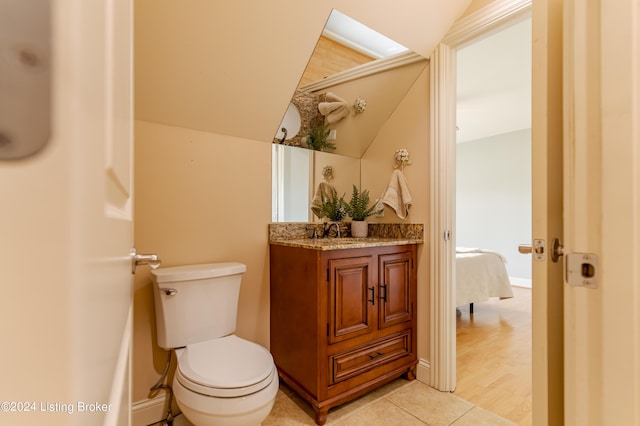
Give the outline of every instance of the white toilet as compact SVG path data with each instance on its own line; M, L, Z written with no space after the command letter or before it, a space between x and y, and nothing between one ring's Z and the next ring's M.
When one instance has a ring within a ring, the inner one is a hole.
M153 269L158 345L167 350L175 349L177 365L172 388L179 407L188 420L198 426L234 426L259 425L268 415L273 407L279 384L277 372L272 356L264 347L232 335L236 327L237 306L242 275L246 270L246 266L239 263L214 263Z

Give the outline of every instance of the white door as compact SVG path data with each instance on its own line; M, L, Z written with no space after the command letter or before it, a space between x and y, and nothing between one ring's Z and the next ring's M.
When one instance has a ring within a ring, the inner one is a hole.
M40 67L35 72L51 74L50 136L46 146L36 154L20 160L0 160L0 192L2 203L0 210L0 330L3 339L0 423L16 425L126 425L130 423L129 382L131 335L132 278L129 252L132 245L132 81L132 2L125 0L59 0L55 1L21 0L12 3L30 4L36 8L50 3L51 29L51 55L21 37L11 41L4 33L0 43L0 57L5 59L16 51L16 45L31 49ZM20 106L24 99L15 95L11 101ZM43 126L33 117L32 126ZM43 95L40 102L47 102L47 96Z
M565 286L565 346L565 425L640 425L640 266L640 121L640 7L635 0L616 0L605 2L566 0L564 4L564 102L565 242L565 262L570 255L581 262L585 274L594 278L587 280L577 279ZM593 262L578 252L598 257L593 271L586 266Z

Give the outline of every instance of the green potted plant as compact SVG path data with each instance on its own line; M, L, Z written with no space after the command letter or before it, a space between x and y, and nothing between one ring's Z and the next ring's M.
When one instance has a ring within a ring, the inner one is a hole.
M366 221L366 218L380 211L376 209L376 205L369 206L369 191L365 190L361 192L354 184L351 200L346 205L346 212L352 218L351 229L351 235L354 237L366 237L368 234L368 225Z
M346 207L346 203L343 197L338 198L335 192L331 196L322 198L322 203L319 209L320 217L327 217L328 220L334 222L338 222L342 220L347 214Z
M311 123L309 131L307 134L306 141L308 147L313 150L324 151L331 150L335 150L335 144L328 141L328 138L330 131L329 127L320 119L316 119Z

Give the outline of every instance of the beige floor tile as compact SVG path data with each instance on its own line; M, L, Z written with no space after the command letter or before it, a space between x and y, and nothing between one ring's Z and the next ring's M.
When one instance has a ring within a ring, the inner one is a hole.
M389 394L411 383L408 381L403 379L399 379L391 382L362 396L361 397L330 410L327 417L327 424L331 424L350 415L356 411L369 404L380 399Z
M314 425L315 414L310 405L283 383L281 383L280 388L273 410L267 419L263 422L263 426L288 425ZM327 417L327 425L331 425L341 420L371 403L382 398L386 395L412 383L403 379L398 379L387 384L366 394L361 397L330 410Z
M383 399L357 411L351 415L333 424L336 426L369 426L373 425L380 426L393 426L397 425L408 426L424 426L425 424L413 416L385 399Z
M298 405L294 399L296 398L294 394L289 393L281 388L277 394L273 409L267 418L263 421L262 426L287 426L310 425L315 425L314 417ZM312 411L310 407L308 411Z
M469 411L474 405L466 401L461 399L450 393L438 391L418 381L414 381L409 385L387 396L386 399L419 419L431 426L448 426Z
M516 426L516 423L509 421L481 408L476 406L451 425L454 426Z
M513 426L514 424L468 402L450 393L438 391L418 381L409 381L398 379L355 400L330 410L327 420L326 426L354 426L367 425L384 426L389 425L428 426ZM286 385L282 384L279 391L272 411L262 424L266 426L315 426L314 413L310 405L289 389Z

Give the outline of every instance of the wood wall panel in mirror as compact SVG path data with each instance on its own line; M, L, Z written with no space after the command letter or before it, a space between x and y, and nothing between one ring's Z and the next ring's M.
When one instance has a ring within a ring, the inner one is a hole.
M359 51L333 40L324 35L319 38L318 42L300 81L299 86L304 86L321 80L327 77L355 67L375 60L374 57L364 54Z

